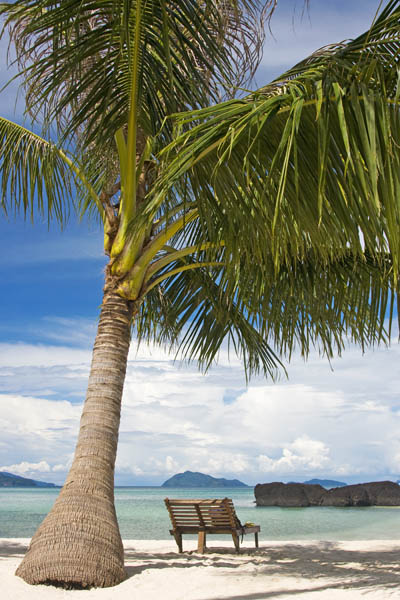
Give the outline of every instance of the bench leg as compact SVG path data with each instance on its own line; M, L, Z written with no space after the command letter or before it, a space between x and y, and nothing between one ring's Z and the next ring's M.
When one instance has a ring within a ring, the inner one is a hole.
M259 548L258 532L255 532L255 547L258 548Z
M176 532L173 533L174 537L177 544L178 545L179 553L182 553L183 551L182 540L182 536L180 533Z
M239 536L235 533L232 532L232 536L235 547L237 553L239 553L240 549L240 543Z
M206 532L204 531L199 531L198 536L198 552L200 553L204 553L204 551L206 543Z

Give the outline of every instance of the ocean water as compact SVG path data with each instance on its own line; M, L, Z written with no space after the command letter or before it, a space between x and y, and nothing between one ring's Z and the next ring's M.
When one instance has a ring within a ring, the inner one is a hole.
M261 526L260 540L343 540L400 539L400 508L365 507L351 508L321 507L293 508L265 507L256 507L254 501L253 488L237 488L179 489L152 487L128 487L115 489L116 510L123 539L169 539L170 520L164 503L164 497L177 498L214 498L229 497L233 499L238 516L242 522L252 521ZM0 538L21 537L31 537L53 504L58 494L58 489L20 489L0 488Z

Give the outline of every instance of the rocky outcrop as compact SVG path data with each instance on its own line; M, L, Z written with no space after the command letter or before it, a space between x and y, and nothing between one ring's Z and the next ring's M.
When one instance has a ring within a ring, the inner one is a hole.
M352 485L344 487L332 489L326 492L321 503L322 506L400 506L400 486L393 482L387 480L382 482L375 482Z
M324 488L320 485L314 484L290 483L286 484L279 482L265 484L257 484L255 487L256 506L273 506L296 507L314 506L319 504L325 492Z
M334 506L341 507L364 506L400 506L400 486L394 482L384 481L352 485L326 490L320 485L293 483L286 484L279 482L264 484L257 484L254 489L257 506L304 507L311 506Z

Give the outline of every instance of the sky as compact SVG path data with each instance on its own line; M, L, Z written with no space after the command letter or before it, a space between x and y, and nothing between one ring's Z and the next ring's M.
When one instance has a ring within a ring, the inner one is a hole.
M158 347L139 347L133 339L124 392L116 475L116 485L158 485L174 474L188 469L220 477L237 478L250 485L272 481L302 481L315 477L351 482L400 478L400 348L395 337L391 346L364 352L350 344L342 356L329 363L315 351L306 363L296 354L288 368L289 378L283 377L276 383L255 377L247 387L240 361L221 350L219 362L204 376L195 365L186 365ZM63 232L54 224L24 222L21 216L0 214L0 454L0 470L61 484L71 463L86 386L100 302L105 262L102 251L102 235L96 224L76 223L72 217ZM265 44L263 60L256 75L259 87L321 46L353 37L367 29L379 5L379 0L311 0L309 11L303 14L303 1L280 0ZM23 99L16 100L17 88L15 82L0 94L0 115L20 121ZM6 42L0 41L0 88L11 75L5 64Z

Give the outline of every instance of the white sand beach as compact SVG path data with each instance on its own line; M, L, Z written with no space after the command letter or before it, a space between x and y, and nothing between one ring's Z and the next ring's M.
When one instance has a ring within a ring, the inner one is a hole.
M65 590L48 586L30 586L13 574L29 543L29 539L0 539L0 596L2 600L63 600L67 599L108 600L218 600L288 600L294 598L320 600L369 600L400 599L400 541L314 542L263 542L257 551L250 541L244 543L240 555L235 554L231 543L216 541L208 540L208 550L203 556L195 552L196 541L184 541L184 554L178 554L174 541L146 540L125 540L124 544L126 557L127 579L115 588L83 590Z

